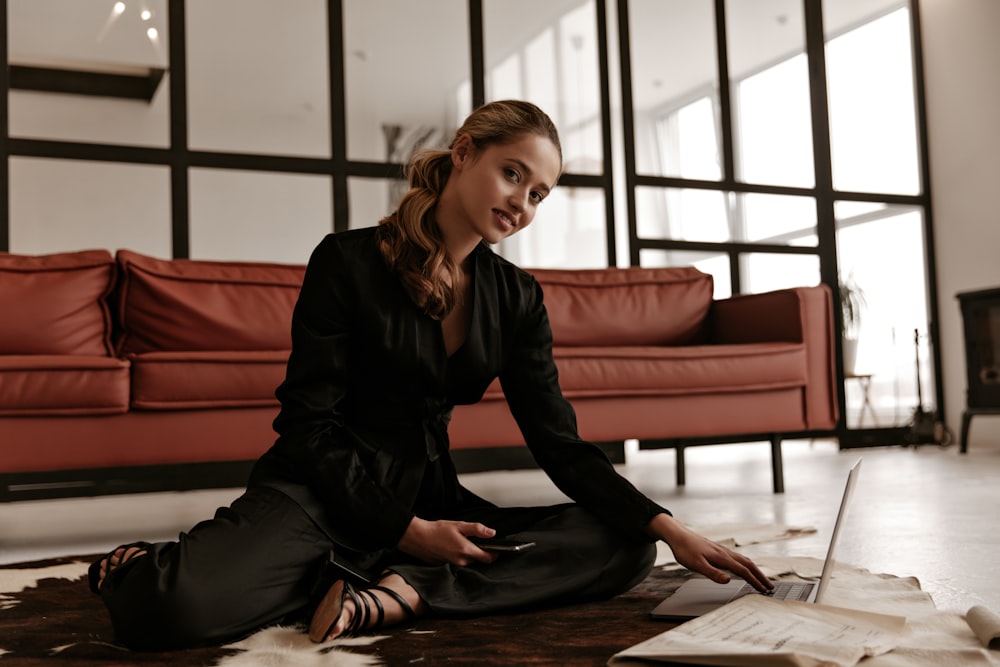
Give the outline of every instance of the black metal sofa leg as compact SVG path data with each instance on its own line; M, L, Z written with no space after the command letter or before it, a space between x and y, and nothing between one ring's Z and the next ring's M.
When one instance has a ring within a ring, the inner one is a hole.
M771 438L771 448L772 470L773 485L774 493L784 493L783 468L781 444L781 436L775 433Z
M676 457L675 473L676 475L676 485L680 487L684 486L686 482L685 467L685 460L684 456L685 452L685 448L682 444L675 447Z

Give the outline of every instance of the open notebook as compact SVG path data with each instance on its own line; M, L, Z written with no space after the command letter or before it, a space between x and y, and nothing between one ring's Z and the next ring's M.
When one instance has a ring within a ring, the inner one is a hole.
M734 578L727 584L718 584L704 577L696 577L688 580L650 612L653 618L672 620L685 620L705 614L743 595L758 594L754 588L742 580ZM775 598L817 602L821 600L832 576L835 549L861 465L860 457L849 472L819 582L798 581L790 580L776 582L776 588L771 594Z

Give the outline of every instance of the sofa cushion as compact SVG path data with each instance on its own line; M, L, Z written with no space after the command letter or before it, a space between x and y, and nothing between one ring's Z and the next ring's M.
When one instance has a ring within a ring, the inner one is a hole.
M131 403L133 408L159 410L272 406L278 406L274 391L284 378L289 351L200 352L155 352L129 356L132 363L132 396Z
M692 267L650 268L633 267L581 270L529 269L543 288L555 346L689 345L703 341L707 330L706 318L713 300L713 277Z
M628 397L742 393L792 387L801 388L807 384L806 350L802 343L757 343L749 344L654 347L639 346L614 348L582 347L555 347L553 353L559 372L559 382L564 395L570 398ZM494 381L483 398L494 401L503 397L499 382Z
M97 355L106 356L112 354L110 313L107 298L114 285L115 267L111 254L104 249L35 256L0 253L0 310L3 314L3 322L0 326L0 355L37 354Z
M125 413L128 409L129 387L129 362L108 356L52 355L3 355L0 359L0 416L53 415L100 415Z
M60 471L59 480L66 478L84 480L83 493L104 493L127 486L145 485L144 480L152 480L153 486L169 479L176 490L210 487L218 480L211 464L235 461L253 462L273 444L275 437L271 424L278 411L274 406L232 410L148 411L131 411L122 415L68 417L22 417L0 421L0 429L13 445L0 449L0 469L4 473ZM110 478L99 472L93 475L82 473L84 469L112 468L122 466L156 466L193 463L210 463L202 469L178 471L156 470L135 474L131 471L112 473ZM113 481L110 485L101 484L105 480Z
M558 349L555 353L561 387L567 396L619 396L740 393L789 387L803 387L807 382L805 345L796 343L758 343L738 345L704 345L667 347L573 348Z
M305 271L305 266L263 263L157 259L126 250L119 250L117 257L122 276L119 316L123 329L118 351L123 354L157 351L268 350L289 349L291 315Z

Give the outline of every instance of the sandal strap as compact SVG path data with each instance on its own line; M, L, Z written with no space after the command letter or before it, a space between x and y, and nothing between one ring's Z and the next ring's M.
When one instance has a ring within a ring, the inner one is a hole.
M346 636L355 634L359 630L363 629L367 621L369 612L367 603L361 595L362 591L355 588L350 582L343 581L344 591L344 598L350 598L354 605L355 611L350 623L343 634Z
M364 600L366 615L365 621L359 629L376 630L381 627L384 621L384 607L377 595L373 593L370 589L364 589L358 592L365 594ZM372 617L371 611L366 601L370 598L375 606L376 613L374 623L368 624Z
M416 614L407 602L400 594L393 590L383 586L375 585L368 588L368 592L375 590L383 592L387 594L397 602L403 610L405 615L411 620L416 618ZM381 603L378 604L381 610Z
M384 593L397 602L409 619L413 619L417 616L402 596L394 590L381 586L372 586L368 588L358 588L345 580L341 580L342 589L340 593L340 610L335 618L331 622L324 635L328 636L343 612L344 604L349 598L354 607L354 614L348 626L340 636L349 636L356 635L365 630L376 630L383 625L385 618L385 607L374 590Z

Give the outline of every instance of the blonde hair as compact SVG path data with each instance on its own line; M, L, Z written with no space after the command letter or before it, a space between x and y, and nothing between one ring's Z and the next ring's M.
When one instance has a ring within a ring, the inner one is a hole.
M429 150L418 153L411 160L407 170L409 189L401 198L396 211L381 220L377 232L378 247L388 266L398 274L406 291L417 305L433 318L442 319L454 308L460 296L459 290L461 269L446 251L441 233L434 217L435 208L451 172L451 147L459 137L468 134L476 151L480 151L491 145L513 143L526 134L535 134L548 138L556 148L561 158L561 148L557 131L551 119L538 107L528 102L509 100L488 103L474 110L457 131L448 150Z

